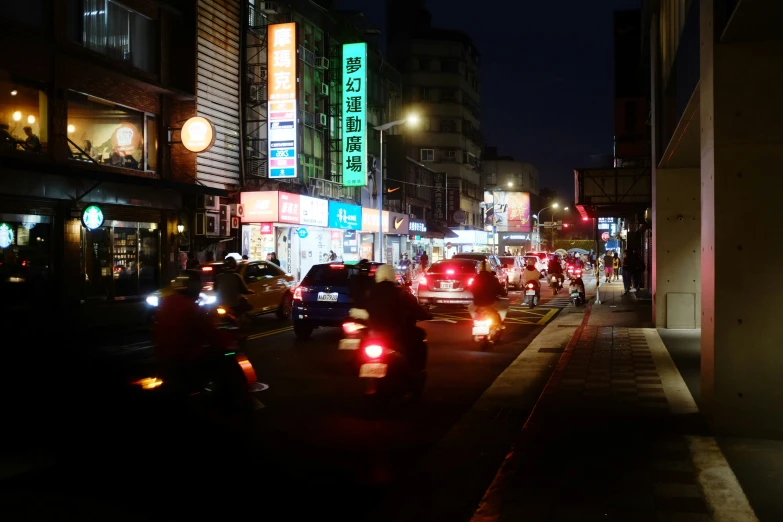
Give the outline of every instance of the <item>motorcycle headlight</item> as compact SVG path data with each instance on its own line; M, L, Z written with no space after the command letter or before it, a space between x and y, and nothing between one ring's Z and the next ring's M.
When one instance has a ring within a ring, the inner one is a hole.
M211 305L216 303L217 297L213 295L208 295L204 293L200 293L199 298L197 302L199 306Z
M150 295L145 300L148 305L152 307L157 307L159 304L159 297L154 295Z

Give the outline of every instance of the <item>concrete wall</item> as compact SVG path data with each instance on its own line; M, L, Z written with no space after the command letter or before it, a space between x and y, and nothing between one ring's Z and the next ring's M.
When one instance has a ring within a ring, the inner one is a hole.
M681 169L667 169L657 168L653 188L656 193L655 205L653 209L653 297L655 326L661 328L699 328L701 324L701 248L700 241L701 223L700 200L700 172L699 168Z
M714 33L714 0L702 0L701 5L701 93L700 122L702 225L702 408L718 434L783 438L783 329L781 292L778 285L780 261L783 257L783 235L780 231L783 185L783 69L783 42L719 43Z

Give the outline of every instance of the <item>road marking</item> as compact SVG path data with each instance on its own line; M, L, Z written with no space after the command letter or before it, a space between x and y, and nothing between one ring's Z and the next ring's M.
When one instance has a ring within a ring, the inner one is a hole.
M251 335L247 337L247 340L252 340L264 337L278 334L286 332L293 329L292 325L274 330L263 332L256 334Z
M557 315L558 309L550 309L537 323L537 324L542 325L544 325L553 318L556 313Z

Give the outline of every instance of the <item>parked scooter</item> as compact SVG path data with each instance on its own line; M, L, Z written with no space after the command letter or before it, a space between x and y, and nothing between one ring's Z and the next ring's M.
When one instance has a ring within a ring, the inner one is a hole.
M540 282L529 281L525 286L525 299L524 304L527 304L532 309L537 306L539 301L540 295Z
M474 313L472 334L475 342L479 343L482 350L486 350L490 345L500 341L504 328L499 313L492 307L479 307Z

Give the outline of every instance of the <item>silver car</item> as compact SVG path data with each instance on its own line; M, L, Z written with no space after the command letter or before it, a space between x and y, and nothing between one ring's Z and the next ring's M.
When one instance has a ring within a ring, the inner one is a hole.
M472 303L473 296L470 288L477 275L479 261L471 259L452 259L437 262L430 266L426 272L419 277L417 295L419 303L423 305L468 305Z
M498 258L502 264L503 269L508 277L508 286L511 288L520 288L520 278L524 265L522 260L517 256L502 256Z

